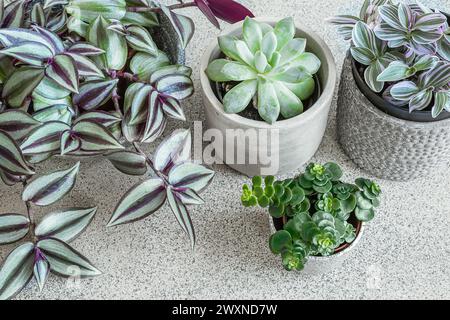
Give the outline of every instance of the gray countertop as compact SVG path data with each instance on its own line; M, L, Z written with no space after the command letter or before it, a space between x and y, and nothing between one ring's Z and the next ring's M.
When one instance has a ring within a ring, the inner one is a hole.
M378 210L376 219L370 223L362 240L349 257L339 268L321 275L307 276L301 273L287 273L281 266L279 257L272 255L268 248L269 227L266 211L257 209L244 209L240 203L240 187L248 179L223 166L214 166L217 174L213 183L204 195L206 205L191 209L199 243L192 254L189 243L168 207L144 221L116 228L105 228L106 224L115 205L124 192L139 180L118 173L105 161L92 160L82 163L78 183L71 195L53 208L39 209L36 214L40 216L54 208L80 206L99 206L99 210L93 223L83 235L73 243L74 247L88 257L104 274L100 277L74 282L51 275L42 294L33 280L17 298L24 299L273 299L331 299L450 298L450 165L443 163L442 169L423 179L407 183L379 181L384 191L382 207ZM299 0L253 0L244 2L258 15L283 17L290 15L323 37L332 49L340 72L347 45L325 21L326 17L346 13L357 14L363 0L327 0L321 1ZM187 51L188 63L194 70L194 77L197 93L184 104L189 121L185 126L204 118L199 83L199 60L206 47L218 34L197 11L191 9L186 11L194 17L197 31ZM334 102L327 132L321 147L313 160L321 162L334 161L342 165L346 173L345 178L351 181L359 176L366 176L343 153L336 140L335 114L336 104ZM21 186L10 188L1 185L0 190L0 212L23 212L24 208L20 198ZM54 168L63 168L74 162L67 160L53 160L41 167L40 172ZM424 1L427 5L450 10L450 1ZM2 260L13 247L0 247L0 256ZM180 124L173 121L167 132Z

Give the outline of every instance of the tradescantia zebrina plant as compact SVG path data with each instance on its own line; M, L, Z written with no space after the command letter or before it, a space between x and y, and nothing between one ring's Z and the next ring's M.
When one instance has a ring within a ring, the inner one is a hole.
M346 16L338 16L330 21L340 26L340 32L348 39L352 40L351 52L354 59L364 67L364 73L365 81L372 91L383 94L384 98L392 104L400 106L408 106L410 112L417 110L431 110L431 114L435 118L445 111L450 113L450 30L447 18L443 13L429 9L418 1L415 5L402 2L396 3L392 1L366 0L365 4L360 17ZM366 16L362 18L365 12Z
M25 238L27 242L14 250L5 261L0 272L0 299L9 299L17 293L34 277L42 290L50 270L61 276L69 276L68 266L78 266L83 277L101 274L90 262L68 244L88 226L95 213L95 208L66 209L48 214L38 225L35 219L33 206L48 206L59 200L73 188L80 168L80 163L66 170L37 175L36 165L55 156L85 157L90 156L103 156L122 173L143 179L122 197L113 213L108 226L115 226L140 220L159 210L167 202L194 247L196 234L187 207L203 203L200 193L207 187L214 175L213 171L191 162L191 136L188 130L176 131L163 141L151 156L142 151L142 144L152 143L163 135L168 119L186 121L180 102L192 95L191 68L173 63L171 57L159 48L152 35L158 35L159 22L164 15L174 26L184 46L192 38L193 24L190 18L177 14L174 10L190 6L198 6L214 22L216 17L231 22L252 13L234 1L197 1L165 6L156 1L138 0L86 0L0 1L0 177L7 186L22 184L24 188L22 196L26 209L21 213L7 213L0 216L0 244L15 243Z
M340 167L334 163L328 163L324 165L312 163L308 166L304 173L292 179L280 180L276 181L274 177L254 177L252 186L244 185L241 200L245 207L253 207L258 206L268 209L271 216L276 220L281 221L282 228L270 237L269 245L273 253L281 255L284 267L288 270L302 270L309 256L329 256L353 242L357 236L358 226L362 222L371 221L375 215L375 210L380 204L381 189L376 183L362 178L356 179L355 184L349 184L341 181L343 173Z
M243 25L242 38L227 36L219 37L219 46L226 58L214 60L209 65L206 72L210 80L220 83L238 82L225 95L223 99L224 110L228 113L241 113L252 101L262 119L271 124L277 121L280 115L284 118L292 118L304 112L304 101L311 97L315 90L315 82L313 77L318 71L322 63L313 53L305 52L307 39L295 38L296 29L292 18L287 18L277 23L274 27L247 17Z

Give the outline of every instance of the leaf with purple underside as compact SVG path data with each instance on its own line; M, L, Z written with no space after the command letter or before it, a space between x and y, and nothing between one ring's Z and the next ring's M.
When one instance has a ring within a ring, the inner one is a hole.
M220 19L229 23L236 23L245 19L247 16L253 18L254 14L248 9L237 1L229 0L208 0L208 4L215 16Z
M116 169L125 174L130 175L136 176L140 176L144 175L147 171L147 160L145 156L139 153L131 151L125 151L117 151L104 156L113 164Z
M48 206L60 200L72 190L75 185L79 171L80 163L77 163L75 166L67 170L59 171L39 177L27 185L22 194L22 200L30 202L38 206Z
M60 154L64 155L81 150L81 140L73 131L69 130L68 130L64 132L63 132L61 137L61 141Z
M166 197L166 188L164 182L159 178L153 178L138 184L125 194L115 209L111 219L108 224L109 227L133 222L147 217L161 208L161 206L165 203Z
M207 1L203 0L194 0L197 6L200 10L216 28L220 29L220 25L217 19L209 6L209 4Z
M173 27L177 33L180 39L182 45L185 49L192 38L194 33L195 27L194 23L191 18L178 14L171 10L167 6L160 4L161 8L163 12L169 19Z
M183 230L188 236L191 242L192 249L195 247L196 239L195 231L193 225L190 215L185 204L181 201L170 187L167 190L167 196L168 202L172 211Z
M35 172L29 165L25 159L23 153L19 147L9 134L0 130L0 169L12 175L33 175Z
M155 169L166 174L176 165L183 162L190 160L191 152L191 134L189 130L178 130L169 137L164 140L159 146L156 151L154 155L154 161Z
M34 278L35 278L40 290L41 293L43 289L48 278L48 276L50 272L50 264L45 256L39 248L35 248L35 260L33 270Z

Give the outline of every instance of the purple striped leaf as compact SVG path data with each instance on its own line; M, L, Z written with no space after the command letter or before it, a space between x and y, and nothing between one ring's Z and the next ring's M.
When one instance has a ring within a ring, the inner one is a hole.
M167 190L167 198L171 209L176 218L183 230L188 236L190 240L192 249L195 247L196 237L194 227L189 213L185 204L181 201L170 187Z
M390 41L389 42L390 47L399 47L405 44L405 38L406 34L404 31L397 29L394 28L385 23L381 23L380 25L376 27L374 31L377 37L382 40L386 41Z
M58 35L42 27L35 25L31 28L43 37L47 40L47 41L52 47L55 53L57 54L61 53L65 51L64 43L63 42L59 37Z
M434 67L424 74L420 81L424 88L434 87L435 88L440 88L450 83L450 63L442 61L436 63Z
M88 111L96 109L103 105L112 98L112 94L118 83L118 79L113 79L109 80L95 81L86 82L80 86L79 94L74 95L73 99L73 103L80 108Z
M35 244L29 242L20 246L10 253L3 264L2 268L0 271L0 300L5 300L10 299L20 292L28 283L31 279L33 275L34 255Z
M437 43L437 52L438 52L440 56L442 56L445 60L450 61L450 35L444 35Z
M448 104L449 104L450 100L449 94L446 92L439 92L435 94L435 102L432 108L432 117L435 118L439 116L443 111Z
M432 90L423 90L414 96L409 103L409 109L410 113L416 110L422 110L428 107L432 101L433 97L433 93Z
M166 200L166 188L164 182L159 178L153 178L138 184L130 190L124 195L115 209L111 219L108 224L109 227L133 222L147 217L158 210L159 210Z
M121 122L123 120L118 115L111 113L113 112L99 111L91 111L93 112L88 112L83 114L76 119L74 123L77 123L84 120L89 120L97 123L107 128L108 128L112 126Z
M157 90L165 95L170 96L178 100L182 100L190 97L194 93L194 89L192 81L190 77L183 75L178 75L170 75L160 78L155 84Z
M150 82L154 84L155 83L156 83L160 80L168 76L175 75L182 75L187 77L191 77L192 73L192 69L189 67L182 65L170 65L166 66L163 66L159 68L153 72L152 73L150 77Z
M68 52L64 54L69 56L74 60L77 71L78 69L79 76L84 77L106 78L105 77L105 76L98 66L92 61L88 58L84 56Z
M52 106L44 108L33 114L33 118L43 123L54 121L63 122L69 125L71 124L72 118L75 112L71 108L66 105L62 104L57 104Z
M21 140L27 135L34 129L40 125L40 122L36 120L27 113L21 110L7 110L0 114L0 130L1 130L7 133L16 141Z
M150 143L154 141L161 136L165 129L167 121L166 121L162 107L159 99L159 95L157 91L153 91L150 96L148 101L147 112L147 117L145 129L141 142L146 143Z
M353 41L356 47L361 47L369 49L374 52L377 48L377 39L374 32L368 25L363 22L358 22L353 30Z
M393 28L400 30L405 30L405 29L402 25L399 19L398 9L396 5L390 4L386 4L388 5L384 5L379 8L379 13L384 22L385 22L390 26Z
M78 122L73 126L72 131L78 136L81 141L81 151L86 152L99 152L119 150L125 149L116 138L112 135L108 129L101 125L97 123L90 120L83 120Z
M13 186L17 184L22 182L26 178L25 176L21 176L13 175L7 172L0 169L0 179L5 185L9 186Z
M3 54L9 56L27 64L37 66L43 66L45 62L49 59L53 57L53 54L49 48L42 44L37 42L21 42L19 44L7 47L1 50L0 49L0 54Z
M119 151L111 153L106 155L106 158L113 164L116 169L125 174L135 176L141 176L145 174L148 170L147 165L147 160L145 156L137 152L129 151L123 150L125 151Z
M189 130L177 130L170 136L163 141L159 146L156 151L154 155L154 161L155 169L167 175L173 167L178 164L190 160L191 152L191 134Z
M340 15L327 19L327 23L328 22L334 25L350 25L353 27L357 22L362 21L360 18L354 16L348 15Z
M30 66L22 66L14 71L14 72L9 78L4 85L2 92L2 97L6 99L7 102L10 107L15 108L25 107L29 104L31 95L33 91L39 84L45 76L45 72L44 69L34 67Z
M162 109L167 116L173 119L182 121L186 121L186 117L180 103L177 99L168 96L160 95L159 96L159 100L161 104L162 108Z
M36 228L35 231L36 236L40 239L49 238L54 238L69 243L74 240L85 231L92 221L97 211L97 208L72 208L58 211L46 215L41 221Z
M428 70L434 67L439 61L440 60L439 57L434 56L430 55L425 55L423 56L418 58L416 62L414 63L414 67L417 71L421 71Z
M415 74L415 72L411 72L410 66L401 61L394 61L396 62L392 62L378 77L377 80L383 82L395 82L406 79L407 78Z
M53 80L61 86L66 89L72 92L77 93L79 92L79 74L76 65L75 60L71 56L67 55L57 55L52 62L46 69L46 76Z
M43 289L48 278L48 276L50 272L50 264L45 256L39 248L35 248L35 255L33 271L34 277L38 285L41 293Z
M18 214L0 214L0 245L10 244L18 241L24 238L28 234L30 225L30 221L26 216Z
M63 241L53 238L39 240L36 247L41 250L49 262L50 264L51 271L63 277L69 277L73 276L73 269L77 268L77 275L83 278L86 277L91 277L101 275L101 273L87 258Z
M65 123L61 122L49 122L40 126L32 131L25 140L21 143L21 148L24 155L34 155L45 154L53 152L60 150L60 146L61 136L64 131L70 130L70 126Z
M106 52L105 51L96 47L93 45L89 43L85 42L77 42L70 47L67 52L70 53L85 56L97 56L102 54Z
M3 18L0 22L0 28L18 28L23 26L25 15L25 8L28 2L24 1L17 1L11 2L11 0L7 6L6 4L3 14Z
M355 60L364 65L370 65L376 57L376 56L370 49L361 47L352 47L350 48L352 56Z
M46 9L50 8L54 6L62 5L66 5L70 2L67 0L45 0L44 3L44 9Z
M48 174L35 179L29 184L27 185L22 194L22 201L28 201L38 206L48 206L60 200L72 190L75 185L80 165L79 161L76 165L69 169Z
M81 148L82 143L81 139L77 136L77 134L72 131L69 130L62 133L61 140L60 154L62 155L66 155L75 152L79 151Z
M158 49L151 36L149 32L143 27L136 25L131 26L127 27L126 39L131 48L135 50L140 52L144 52L148 53L152 55L157 55Z
M204 204L204 200L198 194L198 193L191 189L179 189L173 188L173 191L178 198L180 199L183 204L187 206L190 205L202 205Z
M145 122L147 116L149 104L149 100L151 100L151 95L153 95L153 90L152 86L148 85L144 85L139 87L135 92L133 87L134 96L132 99L130 110L129 117L127 117L128 124L132 125L136 125Z
M437 30L444 26L444 25L447 21L447 19L443 14L439 13L428 13L417 17L419 18L415 21L414 28L419 30L422 31L427 32Z
M414 13L410 7L410 6L404 3L400 3L398 9L398 15L399 21L403 28L407 30L409 30L413 22L414 17Z
M416 44L421 45L432 45L434 49L435 44L442 36L442 34L440 30L424 31L419 30L415 30L411 33L412 37L413 43L415 42ZM419 47L419 48L414 51L417 51L420 55L420 51L421 47ZM430 53L428 49L426 53Z
M168 8L167 6L160 4L163 13L167 16L178 35L181 43L184 48L186 48L193 36L195 28L195 25L191 18L176 13Z
M394 99L402 101L408 101L412 99L420 90L416 84L414 82L410 81L405 81L398 83L393 86L392 87L390 91L391 94Z
M364 73L366 83L367 83L371 90L378 93L382 91L384 87L385 83L381 81L378 80L379 75L383 72L385 68L384 67L382 63L378 60L374 61L371 65L367 67Z
M39 43L47 47L47 49L51 51L53 56L56 52L52 44L45 37L38 33L34 31L28 29L16 28L7 28L3 29L0 29L0 43L2 43L4 47L8 47L12 46L17 45L24 42L32 42Z
M46 22L46 19L44 11L42 6L40 3L36 3L33 7L31 12L30 19L33 24L37 26L45 26Z
M214 171L208 169L200 165L188 162L177 165L170 170L169 177L169 182L174 188L187 189L191 189L198 193L202 192L211 182L214 176Z
M36 172L29 166L27 162L24 158L23 154L19 147L9 134L0 130L0 169L12 175L20 176L23 175L32 175Z

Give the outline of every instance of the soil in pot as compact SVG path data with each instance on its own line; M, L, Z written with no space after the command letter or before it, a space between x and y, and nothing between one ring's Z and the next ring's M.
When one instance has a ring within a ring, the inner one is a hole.
M358 237L362 227L362 222L357 219L354 213L352 213L349 218L348 222L354 226L356 230L356 237ZM291 219L286 216L285 216L281 218L273 218L273 222L276 230L278 231L283 230L284 226L289 220L289 219ZM343 251L349 247L350 247L352 243L344 243L335 250L334 254L336 254Z

